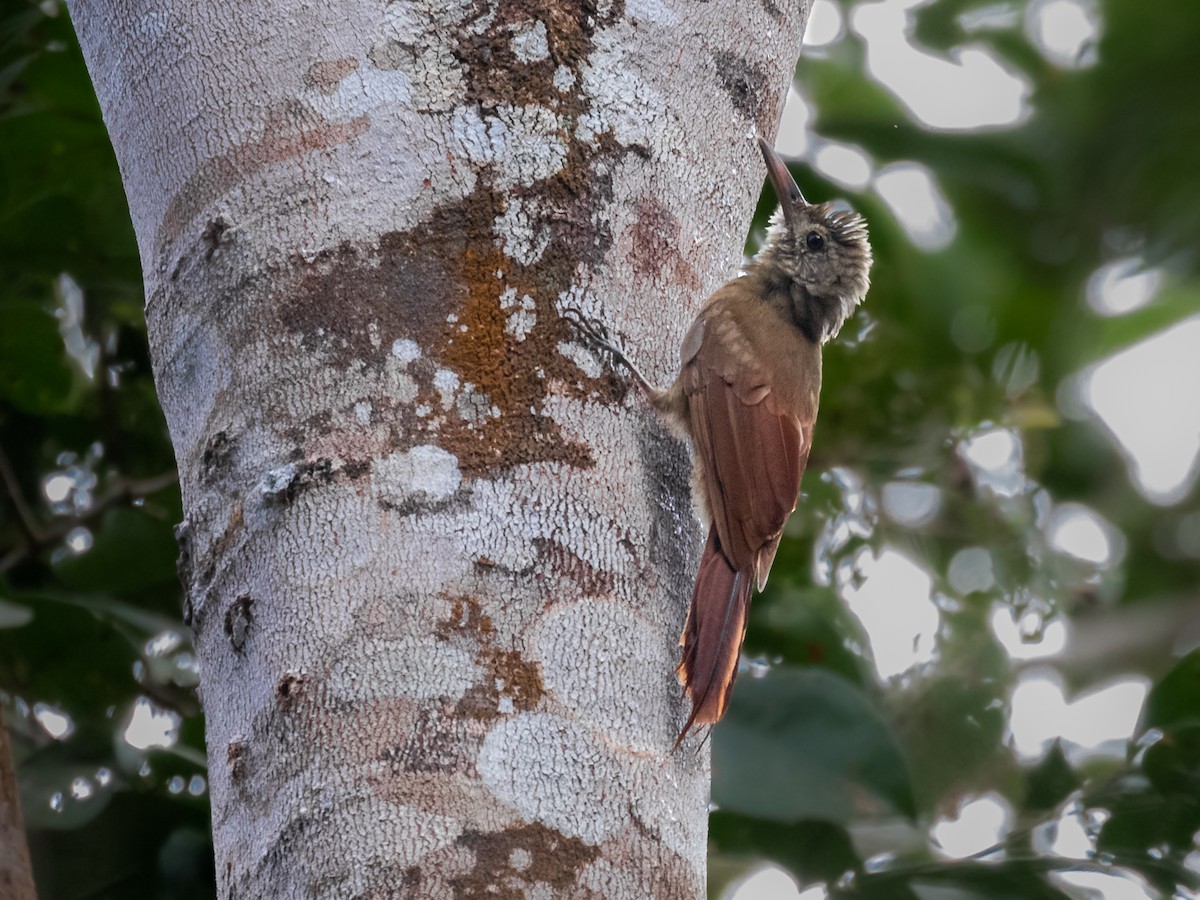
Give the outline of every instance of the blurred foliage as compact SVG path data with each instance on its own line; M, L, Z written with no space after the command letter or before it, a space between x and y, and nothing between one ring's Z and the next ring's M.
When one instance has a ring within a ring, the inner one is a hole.
M871 186L846 197L869 218L877 260L869 302L828 350L820 426L803 495L765 594L753 603L744 674L728 718L713 734L712 896L767 859L840 898L1051 898L1084 896L1065 874L1134 873L1162 894L1200 890L1200 658L1174 624L1198 620L1200 497L1195 490L1164 509L1142 497L1105 430L1070 407L1070 380L1089 365L1200 310L1200 166L1200 106L1193 97L1200 4L1104 0L1093 5L1102 27L1094 64L1057 67L1024 27L1037 4L942 0L911 7L908 40L928 54L952 61L964 46L982 48L1031 85L1028 118L1013 126L955 132L929 129L867 71L865 41L853 30L801 59L796 84L813 112L813 135L859 147L876 169L903 162L925 166L955 219L952 243L937 251L920 250ZM181 517L172 456L150 378L137 254L114 160L69 23L54 4L17 1L0 12L0 693L13 734L42 898L213 896L201 720L193 689L196 668L180 618L171 525ZM1017 756L1008 724L1012 693L1028 664L1006 650L992 625L995 610L1011 610L1034 644L1050 622L1070 622L1072 640L1058 655L1042 660L1074 695L1122 676L1144 675L1152 684L1136 733L1107 755L1056 741L1036 760ZM941 620L929 660L881 682L865 629L843 600L861 578L863 560L897 550L928 574ZM1150 303L1124 315L1098 315L1085 301L1085 285L1102 265L1131 256L1163 269L1165 283ZM1012 813L994 848L954 860L936 845L936 826L978 796L1001 797ZM1124 552L1104 565L1064 555L1047 532L1051 511L1075 502L1110 523ZM963 452L969 440L1005 428L1019 446L1019 490L997 493ZM148 716L179 741L140 751L123 739L132 717ZM886 492L900 485L936 501L924 517L890 515ZM966 587L953 570L963 551L986 549L992 577ZM795 171L807 194L819 200L847 192L805 161ZM1056 849L1055 834L1076 826L1090 849L1069 856ZM1196 403L1194 384L1152 401ZM760 230L774 199L765 195L755 225Z
M0 14L0 698L11 730L39 894L43 898L202 898L215 893L203 777L203 727L194 693L195 668L181 621L172 526L181 517L173 456L153 389L143 318L140 265L114 157L69 20L55 4L12 2ZM122 739L140 696L162 717L180 716L180 742L168 749L136 750Z

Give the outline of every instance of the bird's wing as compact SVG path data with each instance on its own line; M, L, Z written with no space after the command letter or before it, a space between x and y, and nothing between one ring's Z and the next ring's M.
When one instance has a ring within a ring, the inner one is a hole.
M709 505L722 549L735 570L752 574L760 590L764 587L785 521L795 507L800 481L808 456L815 416L803 422L797 409L789 408L764 367L759 365L733 319L716 316L706 323L695 354L684 365L684 392L688 402L691 429Z

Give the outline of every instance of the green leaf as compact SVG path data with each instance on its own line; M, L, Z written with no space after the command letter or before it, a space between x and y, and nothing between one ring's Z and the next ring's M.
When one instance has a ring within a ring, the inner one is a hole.
M63 345L56 320L42 305L30 300L13 299L0 293L0 399L7 399L20 409L30 413L43 414L61 413L68 409L73 383L73 374L67 362Z
M785 588L770 584L765 594L755 600L751 608L751 627L747 637L745 654L761 653L769 657L781 656L786 663L799 666L816 666L830 671L859 686L872 678L867 660L850 648L851 638L860 647L866 643L860 624L842 603L832 588L813 587L801 589ZM799 542L786 539L781 545L781 551L791 551ZM781 552L777 557L785 566L791 560Z
M1147 748L1142 759L1142 767L1154 787L1162 793L1169 795L1200 797L1200 723L1172 729Z
M1192 651L1176 664L1152 689L1148 695L1142 718L1141 730L1152 728L1170 730L1178 726L1200 723L1200 648Z
M0 629L10 629L23 627L33 620L33 611L27 606L0 599Z
M1046 881L1045 872L1056 870L1069 871L1078 867L1069 860L1050 858L1022 858L993 862L981 862L973 860L949 860L911 866L902 866L862 875L852 891L831 893L832 898L857 898L869 892L870 896L889 897L888 890L898 890L905 886L917 889L920 897L944 900L1068 900L1068 895Z
M973 644L979 661L970 674L956 675L949 669L940 676L915 682L911 690L898 705L900 710L893 724L911 763L911 777L924 806L927 798L937 798L952 790L964 790L975 780L980 769L996 759L1005 727L1005 683L980 671L987 662L984 644L975 637Z
M96 766L80 762L62 761L60 752L38 754L23 763L20 769L21 802L27 828L75 829L90 821L102 812L113 795L113 787L101 787L95 780Z
M158 585L177 595L177 576L174 563L177 547L171 523L137 509L115 508L106 512L95 532L92 548L81 555L64 558L56 565L56 572L64 585L82 590L123 593Z
M818 881L835 882L845 873L859 869L860 862L848 833L842 827L828 822L808 821L789 824L753 818L719 809L709 817L709 839L721 853L729 856L744 855L754 857L764 856L784 866L806 882Z
M729 714L713 731L713 800L720 808L758 818L792 823L811 818L844 825L866 814L896 811L914 816L914 805L905 762L889 730L865 695L848 681L821 669L797 669L778 667L762 678L743 678L737 686Z
M1044 759L1027 776L1025 807L1032 810L1049 810L1055 808L1073 791L1080 786L1080 778L1067 761L1060 742L1056 740Z

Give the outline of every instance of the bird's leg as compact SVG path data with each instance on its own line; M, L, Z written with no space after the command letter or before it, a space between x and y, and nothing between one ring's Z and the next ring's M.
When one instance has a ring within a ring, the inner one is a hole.
M600 358L601 362L613 367L617 364L623 365L633 376L636 381L649 398L656 398L660 393L618 347L610 340L607 328L602 323L584 316L578 308L568 307L563 310L564 317L569 321L584 343Z

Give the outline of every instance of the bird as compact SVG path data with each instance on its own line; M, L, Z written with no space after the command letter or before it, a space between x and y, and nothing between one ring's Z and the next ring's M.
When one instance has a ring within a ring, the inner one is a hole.
M693 731L721 720L729 706L748 618L751 592L764 589L786 521L794 510L813 439L821 388L823 344L834 338L868 292L873 258L866 221L857 213L830 203L808 203L780 155L762 137L756 138L778 201L761 248L736 276L707 297L681 344L679 374L666 390L657 389L607 338L607 330L575 317L588 339L631 372L650 402L692 441L697 482L710 520L681 642L683 650L675 673L693 707L675 742L676 750Z

